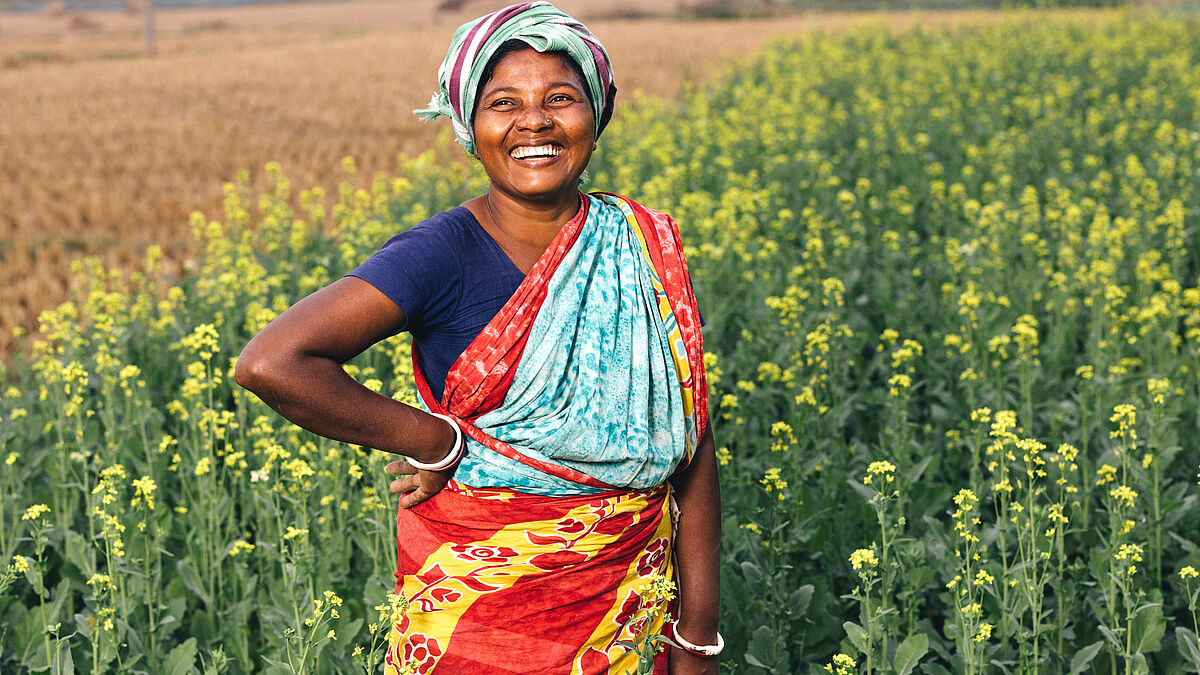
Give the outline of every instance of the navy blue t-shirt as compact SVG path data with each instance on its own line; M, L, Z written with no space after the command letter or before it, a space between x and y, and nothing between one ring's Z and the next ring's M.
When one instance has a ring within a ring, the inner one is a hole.
M409 330L420 351L424 372L433 395L441 400L448 371L461 354L495 316L518 288L525 276L477 221L469 209L461 206L438 214L391 238L380 250L349 274L368 282L398 305L407 318L400 330Z

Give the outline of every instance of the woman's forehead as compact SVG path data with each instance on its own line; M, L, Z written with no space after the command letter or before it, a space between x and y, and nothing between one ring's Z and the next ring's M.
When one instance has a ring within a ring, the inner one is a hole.
M584 84L578 71L567 55L561 52L541 53L531 47L507 52L496 63L489 82L482 83L481 93L502 88L524 87L529 85L568 84L581 90Z

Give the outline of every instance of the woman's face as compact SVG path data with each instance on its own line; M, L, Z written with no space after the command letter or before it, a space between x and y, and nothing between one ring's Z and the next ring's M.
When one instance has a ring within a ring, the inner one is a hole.
M564 57L554 53L544 54L528 48L508 53L495 66L492 78L484 85L479 97L474 120L476 154L488 175L493 189L519 201L543 202L574 197L578 181L594 149L594 117L584 84L577 73L564 62Z

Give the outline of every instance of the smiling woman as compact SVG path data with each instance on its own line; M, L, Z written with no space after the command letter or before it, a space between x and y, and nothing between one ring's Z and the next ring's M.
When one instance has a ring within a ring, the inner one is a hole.
M594 118L579 69L570 67L561 52L541 53L519 41L509 41L524 46L499 55L491 79L485 82L474 115L476 155L488 175L491 188L488 193L465 204L525 274L558 233L557 217L547 221L550 226L539 232L522 232L528 223L521 219L505 219L499 211L527 204L552 205L560 213L579 209L578 180L595 149ZM522 240L522 234L533 234L534 238Z
M544 54L526 47L518 51L510 51L497 65L490 80L486 83L475 112L476 154L491 179L492 188L517 198L544 200L570 196L577 189L574 183L590 159L595 143L593 134L594 120L581 77L564 63L564 58L557 53Z
M397 592L408 598L409 610L391 629L386 670L459 673L716 673L720 499L712 433L709 427L699 315L674 220L620 196L578 192L579 179L611 114L615 91L607 53L585 27L546 3L521 3L461 26L439 71L441 89L421 116L450 116L460 144L480 161L491 183L487 192L395 236L357 270L285 311L244 348L234 376L288 419L325 436L406 456L388 466L401 499L397 522ZM378 341L405 329L411 333L421 411L370 391L347 375L340 365ZM677 647L642 659L627 645L658 633L671 634ZM674 579L679 592L671 627L660 610L666 579Z

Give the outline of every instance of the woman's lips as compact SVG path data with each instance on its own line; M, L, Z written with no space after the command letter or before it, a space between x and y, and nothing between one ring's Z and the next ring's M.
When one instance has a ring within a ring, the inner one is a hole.
M556 157L561 154L562 148L552 144L544 144L542 145L518 146L509 153L511 157L518 160L545 159Z

